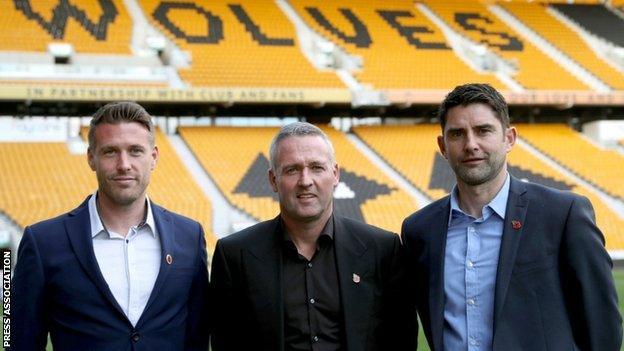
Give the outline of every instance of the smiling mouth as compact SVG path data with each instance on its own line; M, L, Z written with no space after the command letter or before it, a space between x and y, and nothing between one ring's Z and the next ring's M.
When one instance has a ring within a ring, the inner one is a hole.
M317 196L313 194L298 194L297 197L299 199L309 199L314 198Z
M113 182L121 184L128 184L134 181L136 179L129 177L120 177L116 178L112 178Z
M469 158L471 159L466 159L462 161L462 163L467 164L471 164L478 163L485 160L484 158Z

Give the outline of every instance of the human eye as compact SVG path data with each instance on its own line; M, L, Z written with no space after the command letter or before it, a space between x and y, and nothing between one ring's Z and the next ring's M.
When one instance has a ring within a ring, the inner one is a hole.
M481 127L478 129L478 133L481 135L487 135L491 133L492 132L492 128L490 127Z
M454 130L449 130L448 135L449 137L453 138L457 138L461 136L462 136L463 132L461 129L452 129Z
M316 172L321 172L325 170L325 167L323 165L319 164L313 164L311 167L312 170Z
M114 156L116 154L116 150L112 148L105 148L101 151L104 156Z
M283 174L289 175L296 174L297 170L296 167L286 167L283 172L285 173Z
M144 149L140 147L132 147L130 150L130 154L134 156L138 156L143 154Z

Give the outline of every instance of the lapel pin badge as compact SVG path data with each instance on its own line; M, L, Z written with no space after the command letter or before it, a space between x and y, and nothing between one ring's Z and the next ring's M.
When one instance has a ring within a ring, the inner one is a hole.
M354 273L353 274L353 282L357 284L360 283L360 276L358 274Z
M173 261L173 259L171 255L169 254L166 255L166 260L167 264L171 265Z
M512 220L511 222L512 226L513 229L517 230L521 228L522 227L522 223L520 221L516 220Z

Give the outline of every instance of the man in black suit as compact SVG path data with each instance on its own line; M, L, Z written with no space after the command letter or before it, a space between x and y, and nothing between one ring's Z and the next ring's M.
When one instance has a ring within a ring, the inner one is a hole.
M339 172L331 142L319 128L307 123L297 122L283 127L271 143L269 178L272 188L279 196L280 214L275 219L260 223L218 241L212 263L212 294L214 326L212 345L214 351L237 350L413 350L415 337L404 293L400 239L395 234L333 214L333 192L339 181Z
M439 112L443 135L438 137L439 148L456 175L457 183L451 194L433 203L407 218L403 223L402 232L410 278L420 288L414 294L425 334L432 350L498 350L505 351L574 350L615 351L620 349L622 337L621 317L618 311L616 293L611 272L612 262L604 246L604 237L595 224L593 208L587 199L575 194L521 181L508 174L506 157L516 140L516 129L510 126L506 101L496 90L485 84L468 84L455 88L440 105Z

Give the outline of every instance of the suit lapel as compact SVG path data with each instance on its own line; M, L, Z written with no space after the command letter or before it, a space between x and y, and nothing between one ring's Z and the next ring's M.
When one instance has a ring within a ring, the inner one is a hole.
M283 234L278 216L270 223L266 233L260 237L243 256L243 265L249 285L249 294L255 314L261 322L259 326L263 331L259 334L266 336L267 340L261 344L269 345L271 350L283 350L284 344L284 323L282 279L282 251L280 243Z
M175 227L172 222L172 219L169 213L161 207L151 203L152 211L156 228L161 245L161 256L159 272L147 303L142 314L137 322L137 329L146 318L145 317L149 312L150 307L153 305L167 278L170 272L171 264L167 264L164 258L168 255L170 255L175 259L176 255L174 251L175 235Z
M367 274L366 268L371 266L366 255L368 249L357 234L349 230L340 216L334 216L334 233L335 255L337 267L342 309L346 339L347 350L360 350L365 348L365 341L369 320L370 304L372 300L372 292L364 278Z
M512 177L511 178L510 189L505 218L496 279L495 288L494 315L494 333L496 330L496 322L502 310L510 281L516 257L517 251L522 235L524 227L525 217L528 205L528 200L525 195L526 191L526 185Z
M91 234L91 230L88 206L88 197L79 207L69 213L69 217L65 220L65 227L69 238L70 244L79 262L88 276L115 310L122 316L124 320L129 321L114 297L99 268L93 247L93 240Z
M429 283L429 305L431 329L434 346L434 350L442 350L443 342L444 308L444 267L445 249L448 227L450 204L450 197L447 197L440 205L437 210L433 215L433 220L428 222L432 224L430 228L431 238L429 257L430 262Z

